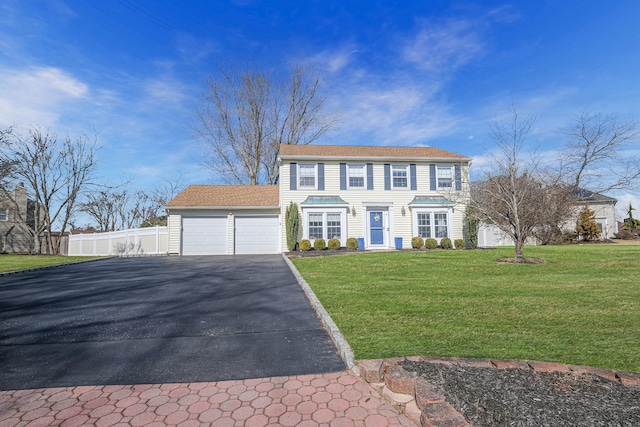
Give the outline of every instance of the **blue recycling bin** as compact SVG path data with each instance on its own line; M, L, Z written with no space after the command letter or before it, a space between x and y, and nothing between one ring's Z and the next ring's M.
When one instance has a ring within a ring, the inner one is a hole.
M396 237L395 240L395 249L397 250L401 250L403 246L403 238L401 237Z
M358 244L358 250L363 251L364 249L364 238L357 238Z

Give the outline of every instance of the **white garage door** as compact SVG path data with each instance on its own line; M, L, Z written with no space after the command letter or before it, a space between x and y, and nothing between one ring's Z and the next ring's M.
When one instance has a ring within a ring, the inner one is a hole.
M227 234L227 217L183 217L182 228L182 255L204 255L227 254L228 243Z
M248 217L237 216L235 219L235 254L272 254L279 253L279 222L277 216L246 216Z

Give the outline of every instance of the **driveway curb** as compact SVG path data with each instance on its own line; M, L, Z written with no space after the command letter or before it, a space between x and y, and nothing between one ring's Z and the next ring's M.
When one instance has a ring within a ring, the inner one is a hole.
M308 284L288 257L283 252L282 256L288 266L298 282L324 327L327 329L332 340L339 352L341 357L349 369L357 375L360 375L360 370L355 360L354 354L352 349L347 341L344 337L335 323Z

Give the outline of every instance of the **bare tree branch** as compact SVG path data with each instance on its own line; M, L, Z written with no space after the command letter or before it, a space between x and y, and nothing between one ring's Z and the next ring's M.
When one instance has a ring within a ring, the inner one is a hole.
M336 119L327 117L321 112L325 99L320 94L322 80L311 66L292 66L287 76L283 77L256 66L250 64L240 70L232 66L219 68L218 73L207 80L208 88L202 104L195 111L196 122L192 127L196 135L207 144L211 156L208 166L226 182L254 185L276 183L278 171L277 162L279 144L308 144L318 139L336 125Z
M603 115L599 113L588 113L584 112L572 117L571 122L562 132L569 138L563 148L563 153L561 157L563 171L572 185L577 188L586 188L595 192L605 192L615 189L622 189L631 187L640 177L640 157L636 155L629 156L626 152L630 145L638 136L638 122L634 120L620 121L616 115Z

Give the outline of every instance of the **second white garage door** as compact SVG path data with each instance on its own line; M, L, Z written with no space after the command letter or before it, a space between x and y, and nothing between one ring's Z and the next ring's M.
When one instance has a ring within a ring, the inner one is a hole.
M280 252L279 243L279 222L277 214L276 216L235 216L235 254L275 254Z
M228 254L227 226L228 222L227 217L208 217L204 216L198 217L193 217L185 216L182 220L182 255L205 255Z

